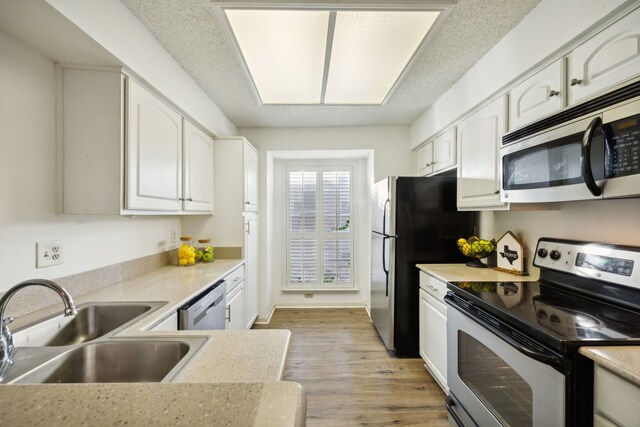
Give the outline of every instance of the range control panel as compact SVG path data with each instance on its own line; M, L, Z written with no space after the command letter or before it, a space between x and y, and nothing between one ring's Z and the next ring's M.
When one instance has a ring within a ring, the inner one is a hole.
M542 269L549 269L633 287L640 289L640 248L588 242L573 241L547 238L541 238L538 242L533 265Z

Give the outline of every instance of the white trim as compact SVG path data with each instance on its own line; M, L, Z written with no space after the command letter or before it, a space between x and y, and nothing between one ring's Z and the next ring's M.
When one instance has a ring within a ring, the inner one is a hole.
M362 289L358 287L351 288L285 288L281 289L282 292L291 293L312 293L319 292L317 293L328 292L358 292Z
M264 325L269 324L276 308L277 307L273 304L268 314L265 318L258 316L254 322L254 324Z
M329 304L325 303L321 303L313 304L315 303L306 304L302 305L298 303L285 303L277 304L275 308L290 309L320 309L343 308L365 308L366 311L366 305L353 305L353 303L341 303L337 302Z

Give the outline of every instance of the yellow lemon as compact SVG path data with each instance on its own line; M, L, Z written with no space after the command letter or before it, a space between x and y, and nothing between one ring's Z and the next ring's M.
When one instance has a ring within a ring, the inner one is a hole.
M188 264L191 265L195 264L195 258L189 258L187 261Z
M185 258L179 260L179 265L187 265L187 261L188 263L187 259L183 259Z

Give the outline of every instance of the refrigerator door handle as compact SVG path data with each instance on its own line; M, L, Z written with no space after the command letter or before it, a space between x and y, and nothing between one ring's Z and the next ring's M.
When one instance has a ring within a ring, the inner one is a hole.
M387 239L392 239L396 237L392 236L385 236L383 237L382 246L382 266L386 277L385 292L385 296L388 297L389 295L389 272L388 267L386 264L386 246L385 244Z
M390 203L390 201L391 200L387 199L384 204L383 209L383 219L382 230L382 234L385 235L387 234L386 229L386 223L387 207Z

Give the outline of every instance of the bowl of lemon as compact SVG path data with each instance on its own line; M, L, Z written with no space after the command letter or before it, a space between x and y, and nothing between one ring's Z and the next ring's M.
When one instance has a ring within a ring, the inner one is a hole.
M495 239L487 240L481 239L475 236L472 236L467 239L463 238L458 239L457 244L459 251L466 256L473 259L466 264L467 266L477 268L487 268L487 265L483 263L480 259L488 257L496 251L496 243Z

